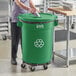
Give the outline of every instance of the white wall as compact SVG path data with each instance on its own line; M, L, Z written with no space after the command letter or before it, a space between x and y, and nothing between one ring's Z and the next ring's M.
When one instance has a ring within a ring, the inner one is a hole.
M35 5L38 5L43 3L43 0L32 0Z

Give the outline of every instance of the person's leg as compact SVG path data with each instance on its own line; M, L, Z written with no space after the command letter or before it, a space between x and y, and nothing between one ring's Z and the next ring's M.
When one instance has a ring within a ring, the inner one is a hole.
M20 30L20 38L21 50L22 48L22 30Z
M16 60L18 47L19 40L20 34L20 29L21 28L17 27L17 23L11 23L11 39L12 37L11 44L11 63L15 65L17 64Z

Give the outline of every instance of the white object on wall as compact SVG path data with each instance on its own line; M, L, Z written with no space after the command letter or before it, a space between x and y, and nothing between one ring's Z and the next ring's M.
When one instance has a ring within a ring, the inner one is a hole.
M32 0L35 5L39 5L43 3L43 0Z

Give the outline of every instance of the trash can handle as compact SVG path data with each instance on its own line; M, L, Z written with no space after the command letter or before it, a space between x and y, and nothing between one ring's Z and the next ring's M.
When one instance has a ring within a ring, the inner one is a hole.
M22 22L18 20L17 25L18 27L22 27Z

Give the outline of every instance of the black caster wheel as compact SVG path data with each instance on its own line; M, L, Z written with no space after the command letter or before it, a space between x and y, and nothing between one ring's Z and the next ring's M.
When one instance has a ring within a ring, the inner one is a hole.
M74 23L73 25L72 23L71 29L74 29L75 27Z
M2 36L3 41L4 40L7 40L7 38L5 34L4 36Z
M44 70L48 69L48 66L47 65L43 65Z
M21 64L21 67L24 68L27 66L25 64Z
M30 70L33 71L35 71L35 66L30 66Z

